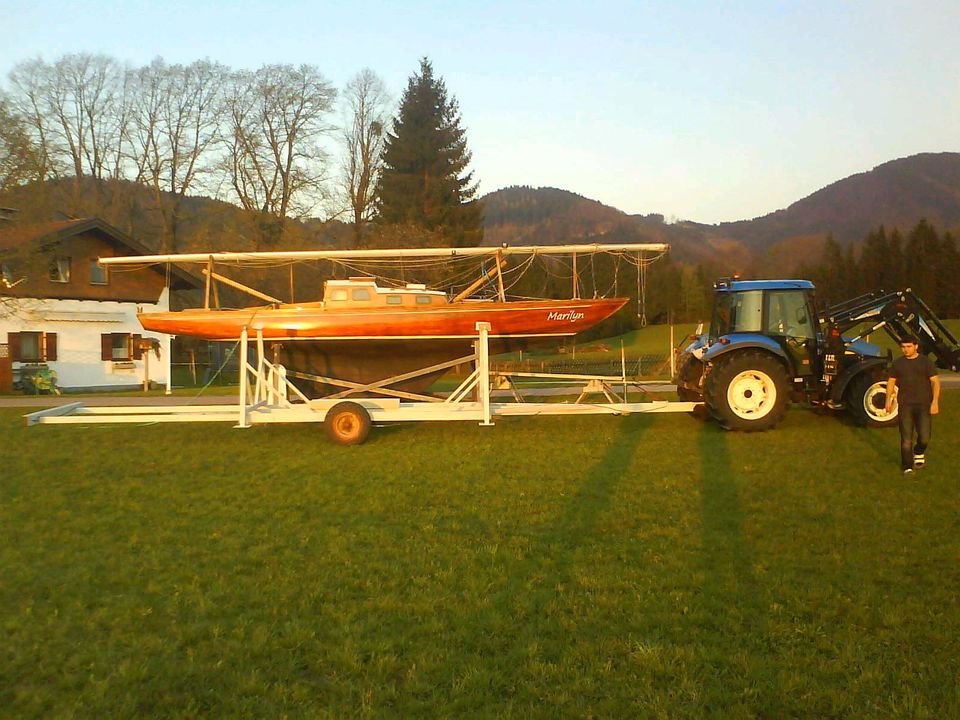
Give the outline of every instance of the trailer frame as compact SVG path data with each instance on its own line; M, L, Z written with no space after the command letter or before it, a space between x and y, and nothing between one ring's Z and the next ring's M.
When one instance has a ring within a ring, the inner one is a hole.
M473 421L482 426L492 426L495 418L549 415L627 415L637 413L692 412L703 403L668 400L631 403L611 390L617 382L627 386L626 377L540 373L491 373L489 365L489 323L478 322L473 355L363 385L324 377L347 389L333 398L308 399L289 379L285 367L268 361L261 330L252 342L255 349L255 361L250 361L251 340L246 329L242 331L240 341L240 384L237 402L231 405L190 404L154 406L111 406L89 407L80 401L25 414L26 425L115 423L142 424L181 422L233 422L238 429L270 423L324 422L339 407L363 408L359 415L368 415L367 426L398 422ZM525 402L513 387L514 400L510 402L493 402L490 387L495 376L534 377L584 383L576 402ZM473 364L472 372L445 398L418 396L384 388L388 383L465 363ZM367 437L362 437L332 438L341 444L357 444ZM387 397L353 397L356 393L380 393ZM605 402L591 402L587 399L594 394L603 394Z

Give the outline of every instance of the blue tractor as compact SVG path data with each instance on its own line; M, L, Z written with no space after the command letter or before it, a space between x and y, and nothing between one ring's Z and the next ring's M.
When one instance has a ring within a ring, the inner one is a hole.
M956 371L960 364L960 345L924 303L909 289L891 293L879 292L863 295L820 312L816 305L814 284L805 280L748 281L724 279L715 284L714 307L709 331L697 337L682 352L675 380L681 400L703 401L710 414L727 430L760 431L774 427L784 416L790 402L799 402L833 411L845 411L860 425L885 426L896 423L896 406L891 413L885 413L886 385L891 355L862 337L882 329L896 340L909 335L919 340L921 353L932 355L938 367Z

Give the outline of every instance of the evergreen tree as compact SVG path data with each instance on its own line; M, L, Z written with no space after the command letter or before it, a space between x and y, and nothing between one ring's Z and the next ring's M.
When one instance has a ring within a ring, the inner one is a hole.
M930 305L935 306L937 292L936 269L940 259L940 240L934 228L927 220L923 219L911 230L907 240L905 255L906 284Z
M860 262L860 269L861 277L865 291L893 290L890 280L892 275L890 268L891 259L890 252L890 243L887 237L885 228L882 224L878 229L869 233L866 238L862 247Z
M832 305L852 297L845 284L847 279L846 265L842 249L830 233L827 237L823 248L822 259L812 277L819 291L818 295L825 306Z
M424 57L418 73L410 78L392 127L386 138L383 157L383 170L377 187L378 219L383 224L413 227L452 245L478 245L482 237L482 207L473 199L477 189L467 168L472 156L467 149L465 131L461 128L458 104L455 98L449 96L443 79L435 77L431 63Z
M885 289L893 291L901 289L905 286L906 280L905 262L903 248L904 243L899 229L894 228L890 236L889 253L890 261L888 267L888 285Z
M937 293L941 301L939 312L942 317L954 318L960 316L960 284L958 280L960 276L960 250L953 235L947 231L941 240L943 256L942 261L937 264L938 273L937 278Z

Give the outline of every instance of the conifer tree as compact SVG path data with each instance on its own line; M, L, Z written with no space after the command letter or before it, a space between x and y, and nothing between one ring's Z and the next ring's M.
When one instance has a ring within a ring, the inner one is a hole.
M442 242L460 246L478 244L482 238L482 208L473 199L477 189L467 168L471 159L456 99L448 94L444 81L434 75L432 64L425 57L421 62L419 72L410 77L391 131L387 134L383 156L383 168L378 185L378 219L381 223L415 229Z

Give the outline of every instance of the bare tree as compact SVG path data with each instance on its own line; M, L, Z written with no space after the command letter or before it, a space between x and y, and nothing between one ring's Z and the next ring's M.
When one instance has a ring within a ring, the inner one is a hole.
M9 76L18 96L18 107L29 119L44 153L44 175L59 165L70 168L75 181L75 202L79 202L82 177L88 176L96 178L98 194L101 189L100 180L120 175L120 148L123 143L127 114L123 89L123 70L116 61L106 56L78 53L63 56L52 65L38 59L17 64Z
M4 94L0 91L0 191L35 179L38 171L39 159L38 149L31 136L26 122L10 105Z
M274 244L282 238L285 217L305 214L315 206L323 195L326 177L326 155L320 143L333 130L327 119L332 109L336 92L314 65L267 65L254 72L241 71L234 74L226 102L228 127L225 136L226 156L224 162L232 190L245 210L265 215L269 222L260 229L261 243Z
M36 180L41 184L49 178L56 178L59 174L59 166L58 162L59 148L57 144L47 97L47 87L51 84L52 68L40 59L35 59L19 63L8 73L13 92L10 97L10 107L24 119L38 148L38 159Z
M364 228L373 214L375 199L375 190L381 167L386 127L389 118L388 111L389 97L381 77L366 67L347 83L344 94L347 115L341 133L341 140L344 150L341 172L341 188L349 202L353 223L353 247L361 247Z
M183 199L209 169L207 161L218 138L223 112L223 88L228 72L224 66L204 60L187 65L168 65L158 57L151 64L133 72L134 104L131 137L131 153L136 179L151 188L156 208L162 219L165 251L176 252L178 244L177 231Z

